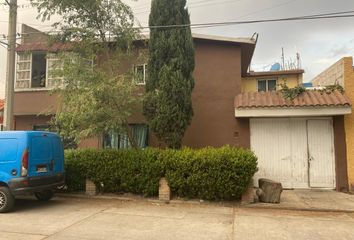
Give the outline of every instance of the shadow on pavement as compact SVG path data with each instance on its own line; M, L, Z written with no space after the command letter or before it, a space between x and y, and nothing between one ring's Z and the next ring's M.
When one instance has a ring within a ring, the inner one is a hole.
M20 198L16 198L15 205L13 211L17 213L20 212L34 211L38 209L42 209L51 208L59 205L64 204L64 200L59 199L55 198L49 201L39 201L33 197L18 197Z

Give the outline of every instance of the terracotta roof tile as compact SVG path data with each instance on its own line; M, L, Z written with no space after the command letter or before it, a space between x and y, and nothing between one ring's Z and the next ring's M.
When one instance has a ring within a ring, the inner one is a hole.
M293 101L285 99L280 91L262 92L254 92L242 93L238 95L235 99L235 107L239 109L244 108L259 108L282 107L317 107L340 106L351 106L351 103L349 99L346 95L339 92L340 91L335 91L329 94L318 91L312 90L308 90L297 97Z
M4 109L4 105L5 101L2 99L0 99L0 111L3 111ZM4 123L3 122L3 116L0 116L0 124Z
M0 111L4 110L4 106L5 102L3 99L0 99Z

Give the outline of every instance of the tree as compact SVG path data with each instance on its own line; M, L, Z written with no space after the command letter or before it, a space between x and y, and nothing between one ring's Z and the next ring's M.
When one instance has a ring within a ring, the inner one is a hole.
M146 96L144 100L144 114L149 122L149 126L160 140L166 143L168 147L175 148L180 148L183 136L192 119L193 114L191 94L194 87L194 80L192 75L194 68L194 49L192 36L190 26L190 19L188 11L186 7L186 0L152 0L151 11L149 21L150 31L149 50L148 79L146 83ZM173 26L175 25L183 25L187 27L158 27L161 26Z
M59 95L61 104L54 119L54 123L63 136L70 137L78 141L85 138L96 136L112 131L123 131L127 133L132 147L136 145L127 120L139 102L138 95L134 94L136 85L133 81L133 74L127 70L127 63L136 57L137 53L134 49L133 42L140 34L134 26L134 17L131 8L119 0L31 0L32 4L38 8L38 17L44 21L49 19L54 15L61 15L61 20L53 24L59 33L51 37L51 41L69 43L70 50L60 54L61 64L52 74L63 77L65 87L56 89Z

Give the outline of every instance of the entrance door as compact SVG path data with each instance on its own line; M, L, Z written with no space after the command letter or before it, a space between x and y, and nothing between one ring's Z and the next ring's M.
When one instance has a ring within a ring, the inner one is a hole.
M308 138L308 145L309 167L309 181L310 187L315 188L334 188L335 186L334 148L333 143L333 134L332 125L330 120L323 119L319 120L307 120Z
M333 132L332 123L331 119L320 119L292 118L270 118L266 119L250 119L251 141L251 147L258 158L258 166L259 170L254 177L254 182L257 187L259 178L268 178L282 183L284 188L335 188L335 182Z
M282 183L283 187L289 188L293 188L292 181L293 176L291 150L291 142L292 140L289 134L290 127L290 123L289 119L251 119L251 147L258 158L258 169L259 169L254 178L256 186L258 185L258 178L268 178Z

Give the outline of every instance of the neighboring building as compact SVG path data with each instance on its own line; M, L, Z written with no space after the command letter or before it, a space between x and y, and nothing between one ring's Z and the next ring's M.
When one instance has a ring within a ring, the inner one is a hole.
M336 84L336 83L344 87L346 94L353 104L354 100L354 76L353 57L346 57L341 59L313 79L313 86L324 86ZM344 117L345 124L346 146L346 153L348 174L350 190L354 193L354 113L347 115Z
M294 69L283 71L279 70L262 72L249 72L242 80L242 93L235 98L235 115L237 119L245 119L249 120L250 136L250 147L257 154L259 170L254 177L256 186L258 178L268 178L280 181L285 188L335 188L339 190L348 190L348 181L344 143L345 139L343 115L351 113L351 103L347 97L338 92L330 94L321 94L320 92L311 90L311 84L303 84L303 69ZM301 85L309 90L292 101L284 98L280 91L282 83L291 88Z
M3 129L4 113L4 104L5 104L4 100L0 99L0 131L4 130Z
M258 166L259 170L254 177L256 185L258 178L268 178L281 182L284 188L324 188L342 190L348 190L348 185L345 152L345 140L343 115L351 113L351 104L348 98L339 92L328 94L315 91L308 91L292 100L284 99L282 92L251 92L239 94L235 100L235 118L250 122L250 147L256 154L258 158Z
M256 91L261 92L280 90L282 84L286 84L290 88L303 84L303 76L304 70L300 69L296 69L294 70L289 70L271 71L255 72L251 71L245 75L247 76L242 78L242 92L249 92Z
M195 49L195 86L192 96L194 115L183 139L183 145L196 148L208 146L217 147L227 145L238 147L250 148L257 154L260 169L255 178L266 177L279 181L287 188L335 188L339 190L348 188L347 172L345 154L344 115L351 113L351 103L346 96L338 92L322 95L314 91L307 92L292 101L284 99L281 93L272 90L285 81L290 88L302 84L303 70L273 71L267 72L248 72L256 44L256 38L228 38L193 34ZM65 50L65 46L59 44L49 47L39 40L46 37L38 31L39 41L34 37L25 39L17 49L18 55L18 71L15 89L15 102L14 106L16 129L47 129L50 118L55 114L58 104L57 96L47 94L61 80L52 78L49 73L53 62L57 61L55 54L58 50ZM161 146L148 128L142 113L136 113L130 120L132 130L141 146ZM81 146L97 148L108 147L123 148L129 145L125 136L116 133L84 141ZM145 63L139 63L136 67L139 85L144 85L147 67ZM34 30L25 26L23 35ZM49 116L37 116L45 111Z

